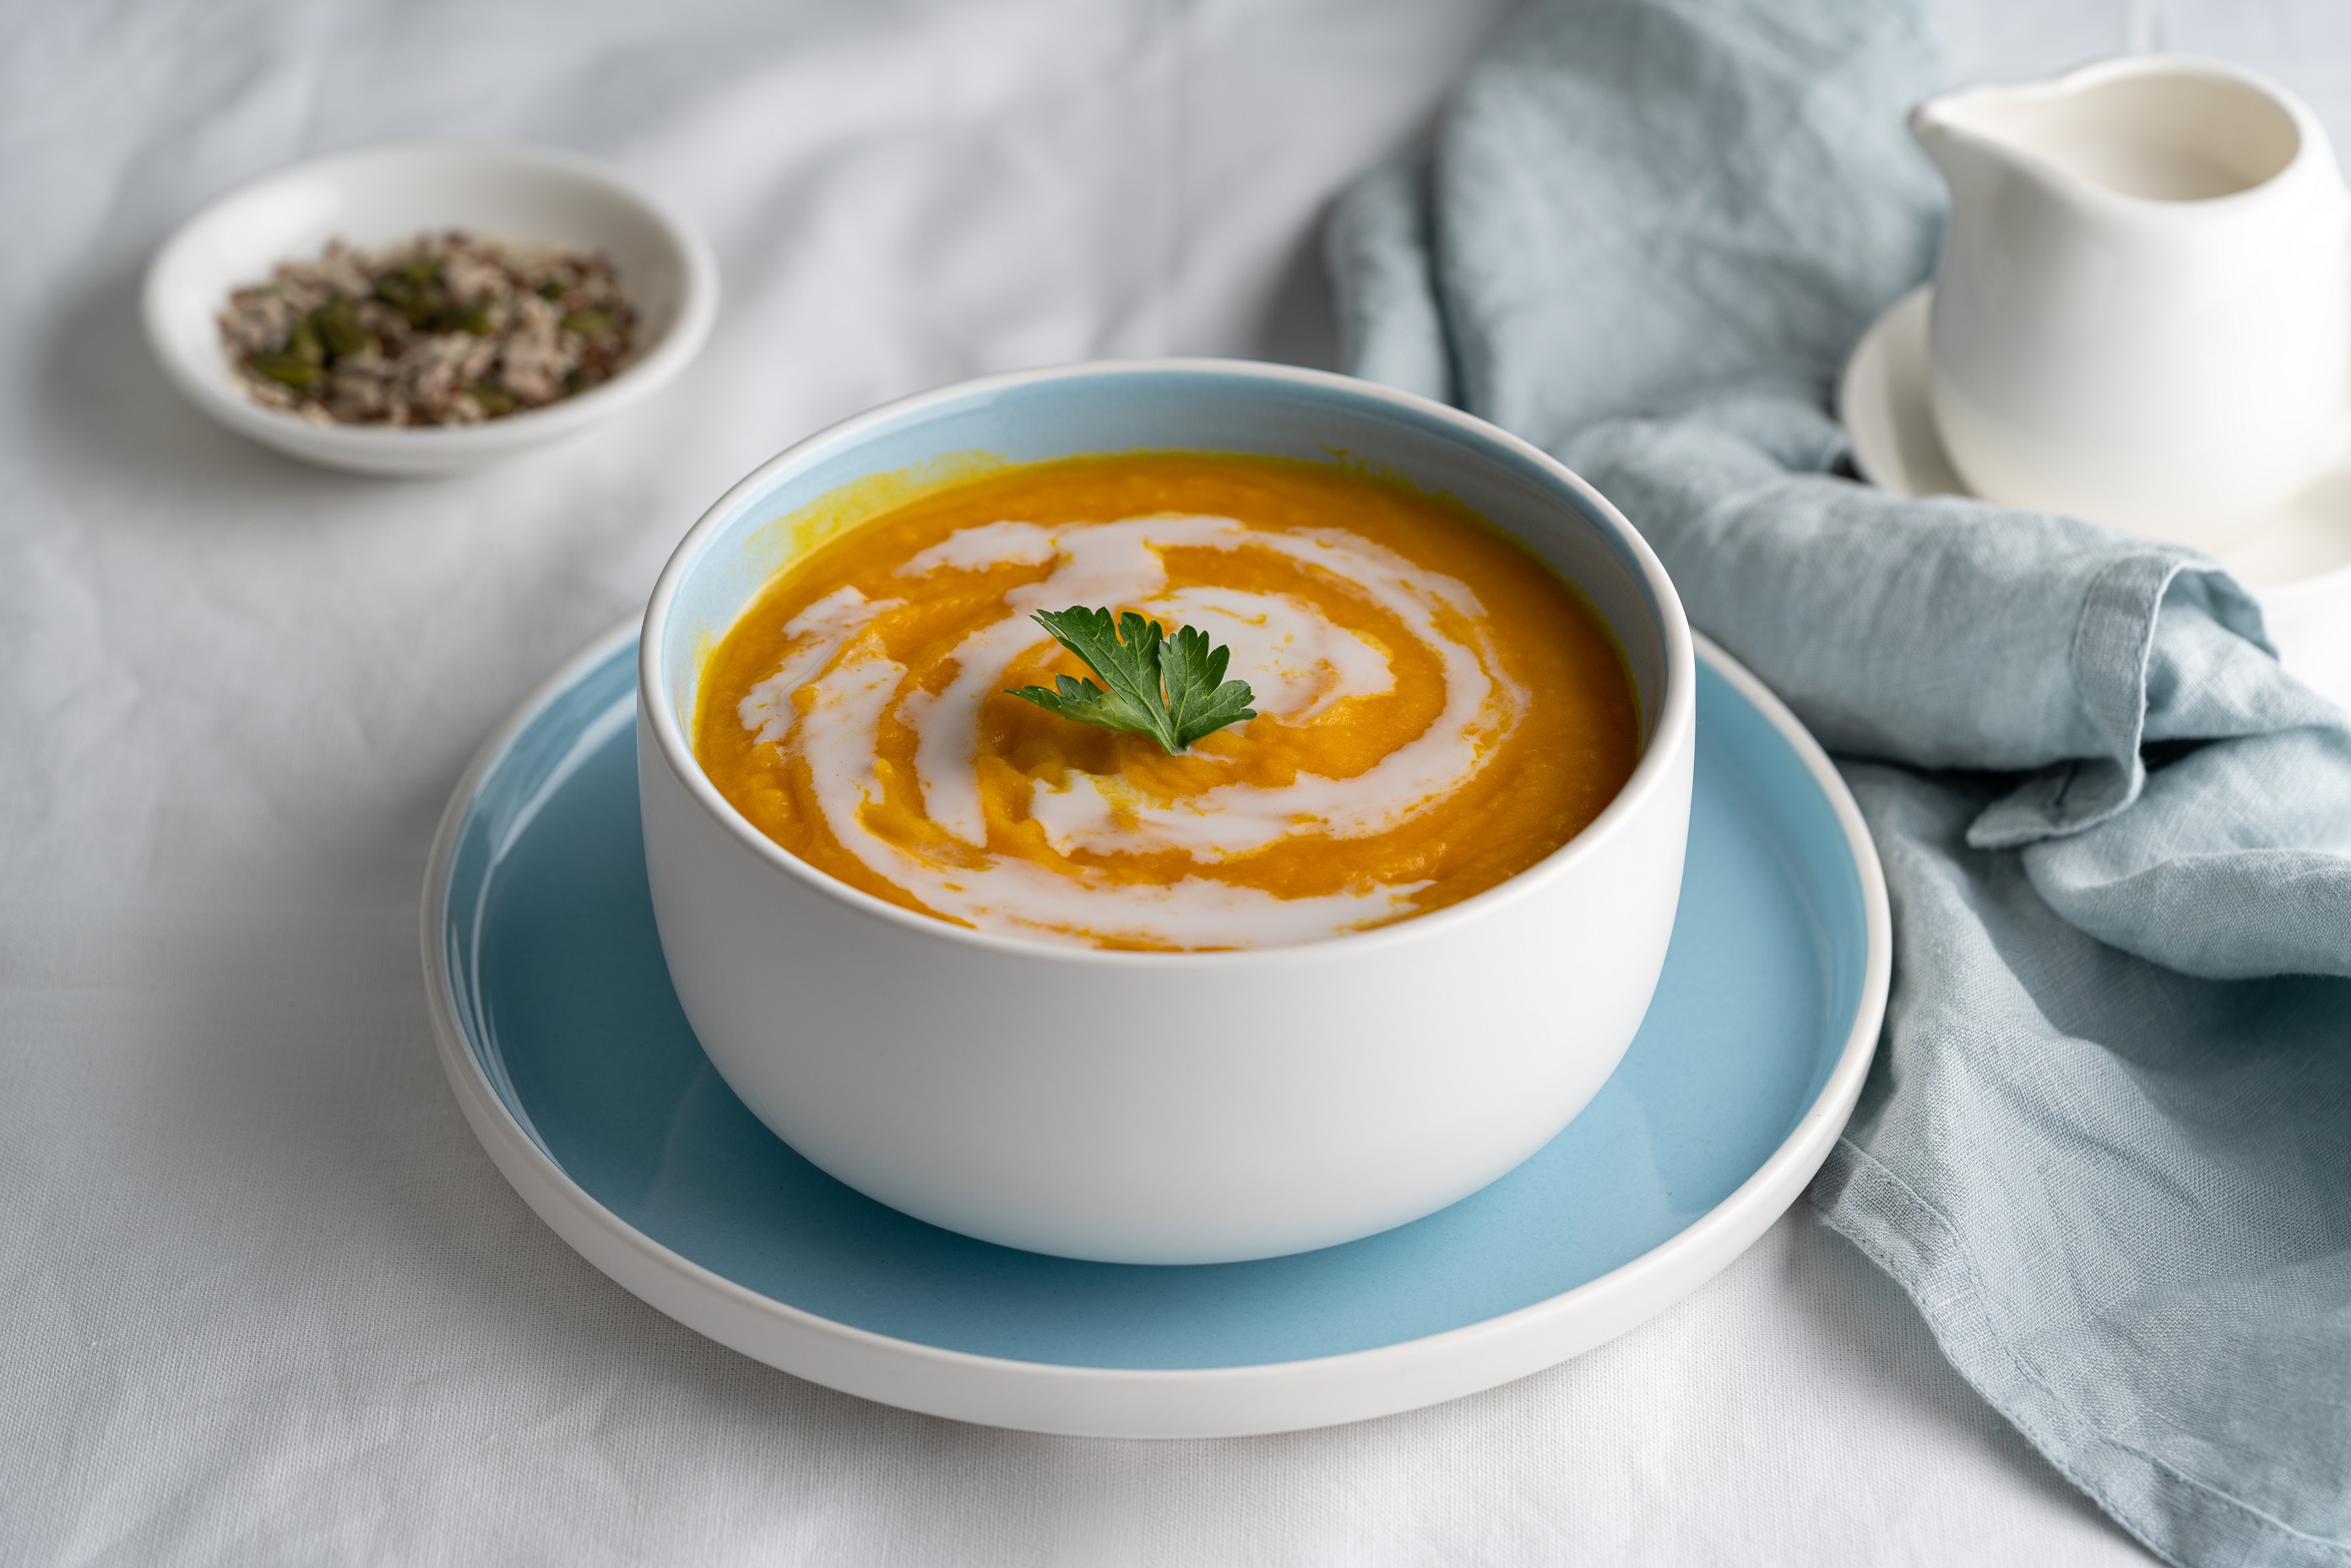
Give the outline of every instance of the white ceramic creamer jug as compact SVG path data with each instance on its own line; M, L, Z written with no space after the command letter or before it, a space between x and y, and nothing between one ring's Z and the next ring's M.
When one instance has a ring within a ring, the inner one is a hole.
M2304 104L2255 74L2217 62L2168 55L2107 60L2047 81L1959 90L1915 108L1909 128L1950 186L1950 214L1932 299L1929 390L1933 415L1953 463L1975 493L1997 501L2073 515L2211 549L2293 497L2337 456L2351 422L2351 204L2324 132Z

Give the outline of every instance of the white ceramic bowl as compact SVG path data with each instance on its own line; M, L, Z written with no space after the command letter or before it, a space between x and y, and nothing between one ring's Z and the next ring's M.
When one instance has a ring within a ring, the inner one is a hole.
M1262 364L1176 361L1089 365L997 377L919 395L849 420L782 453L725 496L682 541L648 603L640 657L639 762L646 863L664 948L676 992L709 1057L747 1106L798 1151L847 1184L920 1218L982 1239L1037 1251L1114 1261L1187 1264L1277 1255L1344 1242L1434 1212L1509 1171L1561 1131L1613 1071L1645 1014L1666 953L1680 888L1695 745L1695 656L1679 600L1654 554L1603 497L1540 450L1458 411L1349 378ZM777 847L723 800L687 742L702 657L796 549L803 530L768 526L848 483L976 450L1019 461L1146 448L1268 453L1314 459L1352 451L1462 501L1513 533L1581 586L1623 643L1638 687L1646 746L1627 787L1585 831L1536 866L1484 894L1426 916L1316 943L1243 952L1164 954L1068 948L986 935L914 914L841 884Z
M703 346L717 308L717 273L707 246L682 218L614 173L582 157L536 147L421 141L383 146L305 162L256 180L215 201L186 222L152 258L143 284L142 318L152 349L171 381L203 411L238 434L310 462L366 474L414 476L465 471L570 434L641 402L678 376ZM609 255L640 318L632 360L607 382L544 408L469 426L403 428L319 425L255 402L243 388L225 350L215 319L234 287L266 278L279 260L315 257L333 237L369 248L452 227L517 243L569 245Z

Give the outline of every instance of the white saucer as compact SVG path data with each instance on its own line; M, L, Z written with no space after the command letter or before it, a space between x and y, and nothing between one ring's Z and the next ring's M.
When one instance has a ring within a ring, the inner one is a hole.
M2260 523L2220 559L2259 601L2285 667L2337 703L2351 708L2351 460L2314 482L2295 502ZM1923 286L1906 296L1874 322L1847 361L1839 387L1838 413L1851 439L1855 467L1869 483L1904 497L1970 494L1942 446L1928 404L1927 376L1931 287Z

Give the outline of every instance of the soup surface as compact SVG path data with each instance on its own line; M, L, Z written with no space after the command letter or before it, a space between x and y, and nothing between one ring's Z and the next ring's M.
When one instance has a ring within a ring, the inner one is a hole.
M1244 949L1304 942L1424 914L1486 890L1547 856L1589 823L1624 786L1638 757L1640 723L1623 653L1594 612L1550 567L1460 507L1338 465L1227 455L1135 454L1008 467L939 488L853 527L786 567L706 658L695 722L696 753L720 793L781 847L844 883L918 912L996 933L1103 947ZM1074 604L1142 612L1165 626L1193 625L1232 652L1228 676L1250 683L1257 716L1168 756L1155 740L1058 717L1005 690L1092 674L1029 618Z

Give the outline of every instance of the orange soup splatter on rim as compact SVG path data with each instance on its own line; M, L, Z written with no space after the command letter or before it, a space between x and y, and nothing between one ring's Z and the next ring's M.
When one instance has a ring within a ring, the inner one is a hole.
M1301 943L1422 915L1485 891L1546 857L1595 818L1628 779L1639 754L1639 718L1623 652L1593 610L1552 569L1460 505L1342 465L1237 455L1166 453L1077 458L1005 468L941 487L856 525L782 570L707 657L696 708L695 750L719 792L777 844L840 881L904 907L988 932L1106 947L1232 950ZM1257 716L1170 756L1153 739L1058 717L1006 690L1092 674L1029 617L1076 604L1196 627L1232 652L1228 677L1250 684Z

